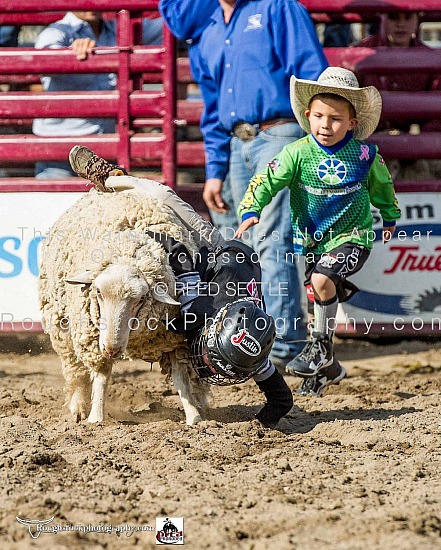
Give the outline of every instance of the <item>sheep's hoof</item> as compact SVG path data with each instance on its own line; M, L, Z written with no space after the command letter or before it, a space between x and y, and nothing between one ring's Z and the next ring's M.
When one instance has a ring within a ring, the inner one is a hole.
M73 417L77 423L87 418L87 411L86 402L79 400L75 395L71 401L69 409Z
M202 421L203 419L200 415L196 415L196 416L191 419L192 418L188 418L187 417L186 422L188 426L193 426L198 423Z
M104 422L104 418L102 416L98 415L93 415L91 413L87 419L88 423L100 423Z

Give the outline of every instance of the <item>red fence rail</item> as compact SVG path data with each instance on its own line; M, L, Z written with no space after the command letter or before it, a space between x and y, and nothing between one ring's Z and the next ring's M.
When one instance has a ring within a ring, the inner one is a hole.
M203 143L182 141L176 145L175 132L176 125L197 125L202 109L201 101L176 101L176 78L182 82L192 82L187 59L180 59L175 63L173 38L166 30L162 48L133 45L133 22L143 14L150 16L157 13L157 0L51 0L49 13L35 0L0 0L0 18L3 23L37 23L41 17L53 18L63 10L97 9L110 14L118 11L118 43L114 48L99 48L87 61L77 61L70 50L45 50L6 48L0 52L0 82L16 78L31 79L41 74L82 72L89 73L112 72L119 74L117 88L114 92L70 92L48 93L10 92L1 94L0 122L24 128L36 117L104 116L117 118L116 134L75 138L75 142L86 144L128 168L132 166L161 166L164 182L174 186L177 166L204 166ZM325 49L330 64L342 66L360 73L387 74L391 69L395 72L422 71L441 72L441 50L346 48ZM302 0L314 17L352 14L361 18L396 10L425 10L426 16L441 13L440 0L335 0L331 3L323 0ZM68 138L41 138L28 132L9 135L0 135L0 163L13 166L43 160L65 160L73 139ZM424 119L441 116L441 92L408 93L404 92L382 92L384 104L383 117L398 116L409 121L413 118ZM441 132L411 136L375 135L373 139L379 145L385 158L441 158ZM162 89L156 92L137 89L138 83L163 83ZM161 127L162 133L146 134L139 131L145 126Z
M440 11L440 4L439 0L332 0L332 2L325 0L302 0L302 4L312 13L325 12L331 13L344 12L371 13L385 13L393 11Z
M116 133L102 137L102 144L108 147L101 154L115 158L118 163L130 169L131 158L135 156L149 164L162 165L163 179L172 186L176 179L176 149L174 135L175 103L175 80L174 39L168 32L164 32L164 44L160 47L133 46L133 29L131 16L139 18L139 13L122 9L117 15L117 46L109 48L96 48L94 52L86 61L77 61L69 49L45 50L6 48L1 51L1 73L6 79L10 75L33 75L63 73L114 73L118 75L116 92L94 93L19 93L3 94L0 117L4 123L9 119L16 122L29 123L31 118L52 116L65 117L113 117L117 120ZM32 162L43 159L52 160L63 160L67 159L64 139L41 138L29 133L0 136L0 159L1 163ZM107 10L128 5L138 7L136 2L123 2L112 0L97 2L92 1L82 2L52 2L51 9L71 8L87 5L89 9L97 7ZM132 127L133 116L143 117L145 123L162 127L161 135L136 134ZM133 90L135 79L142 82L142 73L150 74L149 80L163 83L163 90L159 92L145 92L141 90ZM149 7L156 10L158 2L142 2L143 13ZM19 5L21 9L42 9L33 2ZM10 2L0 2L0 11L11 9ZM88 139L87 143L92 144L95 139Z
M58 12L87 10L110 11L116 11L126 9L133 11L153 11L157 10L158 0L50 0L50 10ZM40 13L46 11L47 6L43 6L38 0L21 0L17 2L14 0L0 0L0 12L9 13Z

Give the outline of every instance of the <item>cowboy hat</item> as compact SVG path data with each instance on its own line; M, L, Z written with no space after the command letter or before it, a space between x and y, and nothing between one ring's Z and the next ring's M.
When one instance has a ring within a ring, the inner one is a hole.
M309 121L305 114L311 100L316 95L322 93L329 93L338 95L348 100L354 107L358 122L353 131L354 138L363 140L370 136L376 129L381 115L382 105L381 95L375 87L371 86L361 88L354 73L346 69L338 67L328 67L319 77L317 81L299 79L292 75L290 81L290 98L293 111L301 127L307 132L311 132Z

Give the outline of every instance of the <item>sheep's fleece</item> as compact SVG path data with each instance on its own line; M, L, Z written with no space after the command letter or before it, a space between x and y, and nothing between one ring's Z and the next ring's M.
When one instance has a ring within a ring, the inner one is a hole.
M176 298L174 290L175 278L167 260L167 254L161 245L144 233L146 229L168 234L182 241L192 253L197 249L192 237L170 209L133 190L114 193L100 193L92 190L83 196L57 220L49 232L43 244L39 287L44 329L49 333L53 347L60 357L66 382L66 396L69 402L75 389L75 378L93 375L93 371L107 370L113 361L102 354L99 348L99 307L94 283L86 286L67 284L64 279L89 271L93 281L110 263L134 267L140 269L151 289L157 282L166 284L170 297ZM163 323L159 322L156 330L149 330L143 322L148 318L164 319L167 313L171 319L179 312L179 306L159 302L149 295L139 314L140 328L131 332L125 353L126 357L160 362L163 373L169 374L171 369L169 352L175 352L175 357L188 357L188 348L183 336L167 331Z

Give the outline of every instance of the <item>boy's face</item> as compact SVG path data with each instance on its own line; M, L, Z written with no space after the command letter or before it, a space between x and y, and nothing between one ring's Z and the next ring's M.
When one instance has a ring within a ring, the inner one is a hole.
M311 133L317 140L321 144L328 147L336 144L344 138L347 132L355 128L358 122L356 118L351 118L350 109L349 104L329 98L325 99L314 99L305 113L309 121L311 129Z

